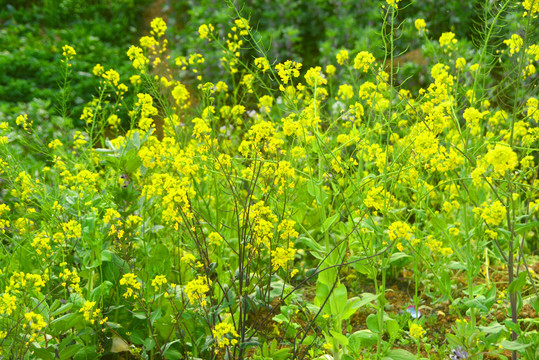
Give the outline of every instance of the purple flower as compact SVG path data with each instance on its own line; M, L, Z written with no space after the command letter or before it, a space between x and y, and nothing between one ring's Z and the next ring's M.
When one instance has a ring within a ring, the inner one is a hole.
M467 359L469 355L467 351L463 349L464 348L460 346L455 349L452 350L450 357L451 360L454 360Z

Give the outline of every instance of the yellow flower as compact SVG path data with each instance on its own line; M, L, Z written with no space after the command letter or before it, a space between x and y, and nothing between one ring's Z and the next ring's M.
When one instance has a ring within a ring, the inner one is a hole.
M128 49L127 54L128 56L131 61L134 68L141 71L141 73L145 73L145 66L149 63L149 59L143 54L143 50L140 48L136 46L133 45Z
M333 76L336 72L336 67L334 65L330 64L328 65L327 65L325 70L329 77Z
M410 240L412 236L412 230L410 226L406 223L401 221L397 221L392 223L389 227L389 237L391 241L393 241L397 239L401 239Z
M63 52L62 55L68 59L68 60L73 58L76 54L76 52L73 47L72 47L68 45L64 45L62 48Z
M504 40L504 44L506 44L510 49L510 55L511 57L514 53L518 53L523 45L523 40L519 35L515 34L513 34L510 39L506 40ZM539 2L539 1L536 0L536 2Z
M79 311L79 312L83 313L83 315L86 321L88 321L92 324L94 324L96 319L98 318L101 311L101 309L97 309L94 311L92 310L96 303L95 301L93 302L86 300L84 304Z
M367 72L369 69L372 63L374 63L375 59L373 55L369 52L365 51L361 51L361 52L357 54L354 60L354 68L359 70L363 70L363 72Z
M127 273L123 275L122 279L120 279L120 285L124 285L128 287L123 295L126 298L133 297L134 299L138 299L138 295L134 293L134 290L140 290L141 288L141 284L137 279L136 275L132 273Z
M151 34L153 35L158 37L156 38L163 36L167 28L167 26L163 19L159 17L156 18L151 21L151 29L152 27Z
M220 234L216 232L213 232L208 235L208 241L210 245L215 246L220 246L223 240L223 238Z
M387 4L393 8L393 9L397 10L398 6L398 2L401 0L386 0Z
M279 246L276 250L272 250L271 253L272 258L271 260L273 271L277 271L280 268L286 269L288 261L293 261L296 251L294 248L290 247L287 249L280 247Z
M531 15L529 16L535 17L535 13L539 13L539 1L537 0L523 0L522 5L526 11L524 12L524 16Z
M450 47L455 44L457 43L457 39L455 39L455 34L451 32L445 32L440 36L439 41L441 47Z
M456 60L456 68L459 69L463 68L466 64L466 60L463 58L461 57Z
M167 283L167 280L165 276L163 275L157 275L152 281L152 287L153 285L156 292L157 292L162 285Z
M321 67L317 66L317 67L310 68L305 75L305 79L308 85L313 86L318 86L327 84L327 80L322 72Z
M423 33L421 32L426 32L426 24L425 20L420 18L421 19L416 19L414 23L415 28L417 29L419 34Z
M225 322L220 322L222 323L217 324L213 330L212 329L212 334L218 345L221 348L231 345L233 346L237 344L238 340L234 338L240 337L239 336L235 329L233 325Z
M112 84L115 86L118 86L118 83L120 79L119 73L112 69L111 69L107 71L101 76L106 80L107 80Z
M95 76L100 76L102 75L104 71L104 67L100 64L96 64L93 69L92 71Z
M410 336L415 339L417 340L422 339L424 335L426 332L422 327L421 325L413 323L410 327Z
M500 201L496 201L492 203L489 201L482 204L481 207L474 208L473 211L474 213L479 215L488 225L493 226L497 226L501 224L505 220L507 211L506 209Z
M55 139L49 143L48 146L49 148L54 150L58 148L63 146L62 142L58 139Z
M19 115L16 119L16 125L21 126L22 126L24 130L28 130L28 127L32 125L33 123L33 121L28 122L28 115L26 114L22 114L24 115Z
M495 148L491 150L486 154L484 159L486 163L492 165L495 172L499 175L503 175L509 170L513 170L518 164L518 159L517 155L508 145L502 144L496 144Z
M200 305L204 306L208 303L205 299L206 295L209 291L212 284L212 281L205 276L199 276L199 277L191 281L186 285L185 290L191 304L193 304L200 299Z
M204 24L200 26L198 32L199 30L200 39L208 39L208 41L212 41L211 36L214 29L213 25L211 24L205 25L207 24Z
M347 50L343 49L344 50L341 50L337 53L336 58L339 65L342 65L349 60L349 54Z

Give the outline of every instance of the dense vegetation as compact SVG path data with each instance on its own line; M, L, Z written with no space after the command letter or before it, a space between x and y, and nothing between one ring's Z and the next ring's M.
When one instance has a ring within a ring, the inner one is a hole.
M482 359L539 358L538 237L539 191L535 181L538 173L539 109L536 66L539 60L538 1L364 1L173 1L37 1L18 1L1 9L0 98L0 357L11 359Z

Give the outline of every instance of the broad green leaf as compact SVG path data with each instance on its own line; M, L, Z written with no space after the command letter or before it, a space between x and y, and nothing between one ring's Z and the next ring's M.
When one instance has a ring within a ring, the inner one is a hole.
M73 345L68 346L64 349L63 349L59 352L59 356L61 360L69 359L70 358L78 352L83 346L84 345L79 344L75 344Z
M411 353L403 349L392 349L388 351L387 356L388 357L394 360L416 360L416 356Z
M507 290L508 294L509 293L519 292L526 283L527 272L523 271L521 272L520 272L517 278L512 281Z
M378 318L376 314L371 314L367 317L366 322L368 329L374 333L379 333L380 329L379 328Z
M349 342L348 338L344 335L343 334L333 330L330 330L331 335L343 346L345 347L348 346Z
M505 330L505 326L501 324L499 324L496 320L489 325L487 326L479 326L479 329L483 332L489 334L494 334L499 333L504 330Z
M512 351L516 351L523 350L532 345L530 344L524 344L517 341L513 341L505 340L498 344L504 348L504 349Z
M46 349L42 348L36 348L33 350L33 354L32 358L46 360L54 360L55 358L55 352L54 348L50 347L51 349L50 351Z
M386 327L390 338L395 339L398 337L401 329L397 321L392 319L386 322Z
M361 330L352 334L348 337L349 343L348 348L357 354L362 348L372 346L377 343L377 335L369 330Z
M402 252L395 252L397 253L393 253L390 258L390 263L393 263L405 258L410 258L411 256L406 254Z
M322 225L321 229L322 233L326 233L333 225L339 218L341 214L337 213L335 214L329 218L326 219Z

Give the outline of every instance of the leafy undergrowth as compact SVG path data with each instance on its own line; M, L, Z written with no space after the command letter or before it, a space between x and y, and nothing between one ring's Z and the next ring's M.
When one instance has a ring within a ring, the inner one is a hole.
M76 129L70 115L69 85L76 82L77 50L67 44L61 49L59 114L47 133L31 114L22 114L12 123L0 122L0 233L3 249L0 265L0 344L3 357L18 359L126 359L454 359L535 358L539 355L537 277L538 190L536 186L539 103L536 97L538 47L532 35L539 6L530 0L519 4L486 2L481 8L478 38L471 44L446 31L437 39L430 38L426 21L415 18L414 25L428 58L428 85L418 90L399 75L395 50L399 38L398 1L389 0L380 6L385 59L378 61L368 49L335 49L334 62L305 69L297 60L269 59L247 19L238 12L230 24L203 24L198 36L223 53L219 63L227 75L218 79L206 79L204 55L196 52L173 58L162 18L152 20L152 32L126 53L137 74L128 77L100 63L92 71L100 84L95 98L84 106L80 120L87 126Z

